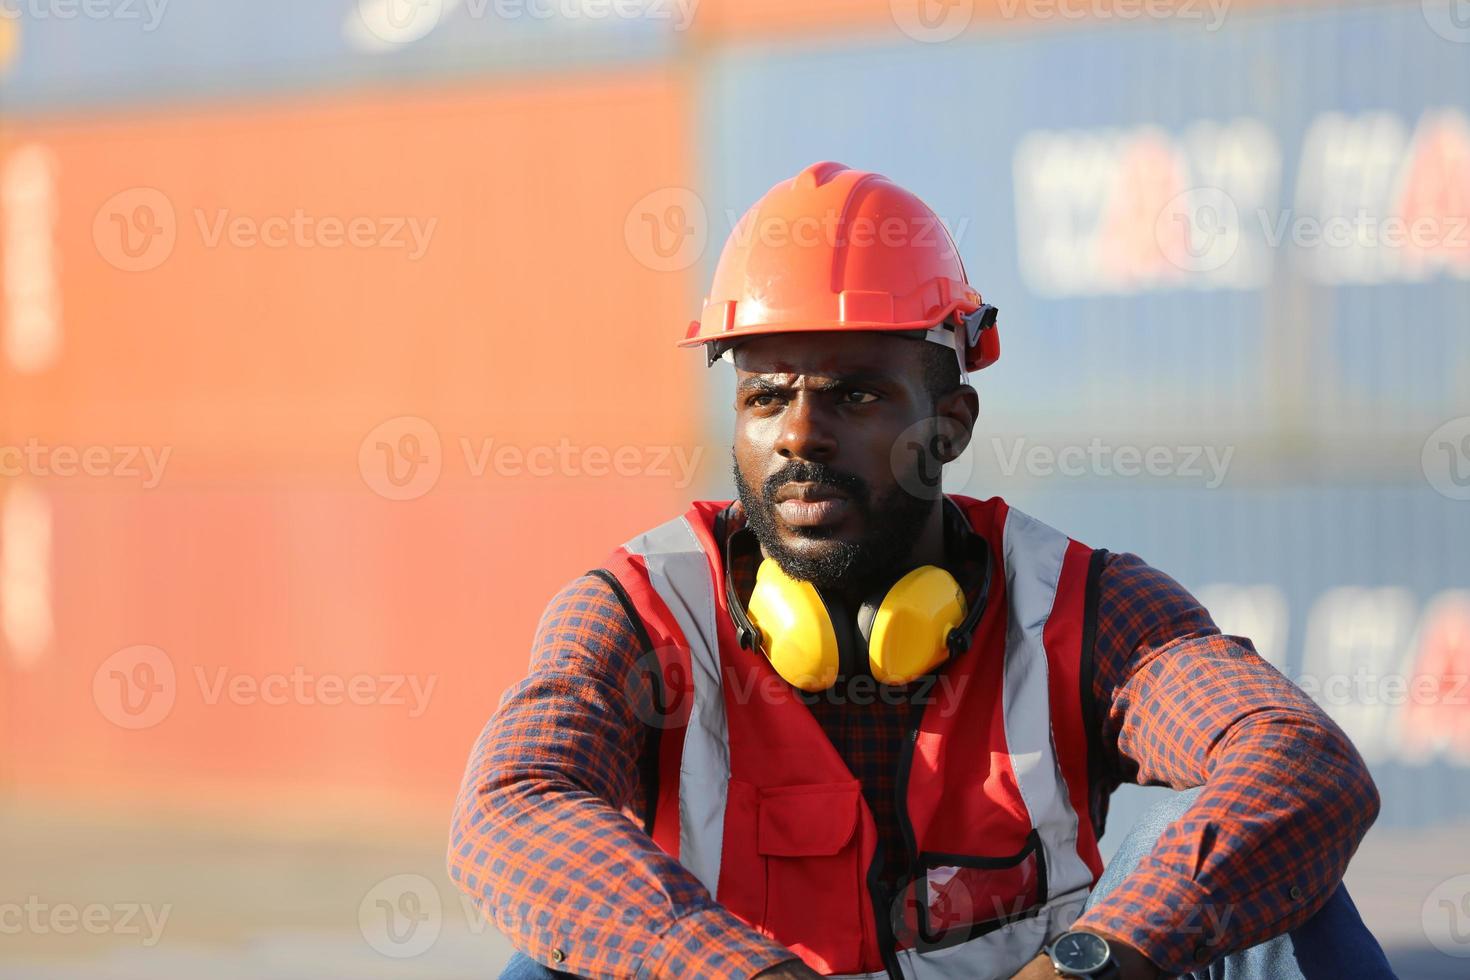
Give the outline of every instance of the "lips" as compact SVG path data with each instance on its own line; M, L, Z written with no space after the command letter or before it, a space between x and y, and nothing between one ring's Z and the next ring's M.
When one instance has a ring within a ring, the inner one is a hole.
M804 483L790 483L780 488L776 495L776 510L788 525L802 527L813 527L833 524L841 520L850 504L849 497L835 488L818 484Z

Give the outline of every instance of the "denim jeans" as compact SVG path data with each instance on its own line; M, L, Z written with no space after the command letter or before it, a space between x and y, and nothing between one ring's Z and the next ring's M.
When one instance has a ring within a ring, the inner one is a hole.
M1262 943L1228 955L1185 976L1189 980L1392 980L1395 976L1374 936L1367 930L1345 888L1340 884L1324 906L1311 918L1296 929ZM1151 851L1166 826L1183 815L1200 790L1196 789L1175 793L1144 811L1114 855L1087 901L1089 907L1117 887ZM518 953L501 976L501 980L576 980L574 975L549 969ZM1209 933L1210 921L1201 922L1202 932Z

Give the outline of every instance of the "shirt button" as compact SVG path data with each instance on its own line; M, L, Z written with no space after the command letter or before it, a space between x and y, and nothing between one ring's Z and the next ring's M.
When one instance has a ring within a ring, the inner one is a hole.
M1302 900L1303 894L1302 889L1298 886L1292 886L1289 893L1291 898L1298 901Z
M1210 960L1213 954L1209 947L1205 945L1200 945L1195 948L1193 955L1196 962L1200 963L1204 963Z
M562 963L565 959L565 952L559 948L553 948L550 955L554 963Z

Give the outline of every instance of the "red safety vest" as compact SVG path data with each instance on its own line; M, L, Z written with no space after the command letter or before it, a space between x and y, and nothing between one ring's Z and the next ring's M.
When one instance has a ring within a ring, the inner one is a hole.
M897 779L909 863L897 894L886 894L877 869L875 821L855 779L807 707L761 655L739 647L725 600L723 542L716 541L716 521L729 502L696 501L687 513L625 543L606 562L662 687L656 777L646 825L656 842L706 885L716 900L752 927L780 942L822 975L929 978L1009 977L1075 920L1102 869L1089 811L1090 645L1102 555L993 498L947 497L991 547L992 575L988 604L967 651L946 663L933 677L909 731Z

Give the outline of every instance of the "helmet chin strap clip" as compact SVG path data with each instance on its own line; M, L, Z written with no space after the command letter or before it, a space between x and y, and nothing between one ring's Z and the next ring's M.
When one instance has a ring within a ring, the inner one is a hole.
M966 332L965 338L967 349L972 349L979 344L980 333L984 330L993 328L996 324L998 315L998 307L984 303L971 313L959 315Z
M957 358L962 382L968 383L969 372L966 366L968 352L979 346L979 339L982 331L995 327L999 308L986 304L969 313L956 313L928 329L923 339L950 347L954 350Z

